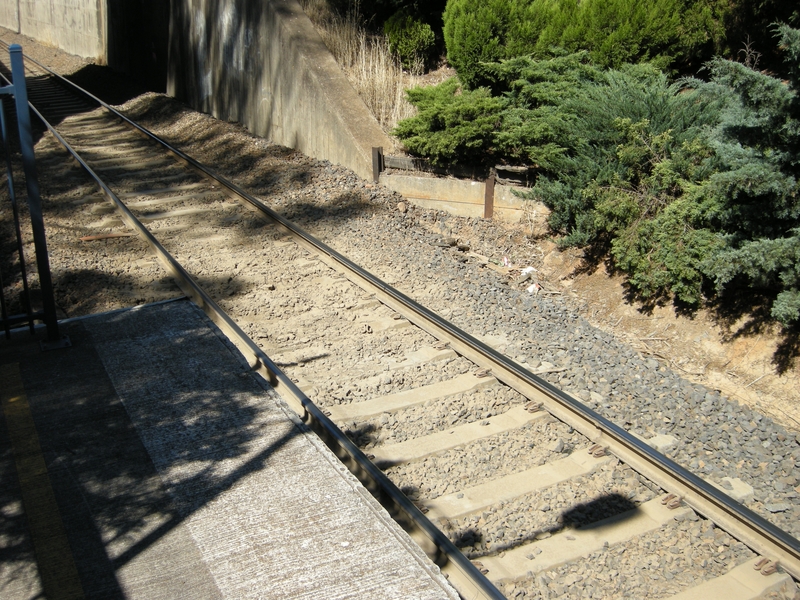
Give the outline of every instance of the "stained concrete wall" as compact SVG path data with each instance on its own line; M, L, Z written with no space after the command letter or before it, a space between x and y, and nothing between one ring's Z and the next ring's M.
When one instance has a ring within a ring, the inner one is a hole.
M19 32L19 6L17 0L0 0L0 26L15 32Z
M169 0L0 0L0 26L22 34L75 55L91 59L100 64L108 64L112 69L128 74L155 91L165 91L169 21Z
M256 134L314 157L349 167L365 178L372 178L371 148L375 146L391 147L391 143L344 76L305 14L295 0L172 0L167 92L193 107L225 120L238 121Z
M485 192L485 183L481 182L446 178L413 176L382 173L380 177L381 184L397 192L413 203L424 208L444 211L462 217L482 218L484 214ZM509 223L522 223L531 230L537 233L546 231L549 209L541 203L523 199L516 195L513 187L499 184L494 187L493 219Z
M0 26L33 38L43 43L51 45L75 55L100 60L104 60L105 30L105 0L0 0Z

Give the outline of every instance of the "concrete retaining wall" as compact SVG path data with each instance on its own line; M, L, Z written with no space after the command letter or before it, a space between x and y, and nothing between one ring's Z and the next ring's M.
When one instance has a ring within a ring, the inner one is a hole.
M380 183L397 192L416 205L435 210L442 210L458 216L480 218L484 217L485 184L481 182L444 178L411 176L381 173ZM514 187L496 184L494 192L493 219L510 223L523 223L537 233L546 231L546 222L550 212L548 208L542 204L522 199L513 193Z
M0 0L0 26L25 35L73 54L102 61L105 56L105 0Z
M169 1L163 0L0 0L0 26L77 56L91 59L100 64L106 64L115 70L128 74L155 91L165 91L169 21Z
M222 119L240 122L256 134L314 157L349 167L366 179L372 177L371 147L390 147L391 143L344 76L307 17L295 0L172 0L167 92L191 106Z
M339 68L296 0L172 0L171 4L160 0L0 0L0 25L83 57L91 57L149 83L153 89L160 89L166 76L166 92L217 118L240 122L254 133L314 157L349 167L365 179L372 179L372 147L393 147ZM418 205L467 217L484 217L484 183L450 179L381 174L380 182ZM512 188L497 185L494 194L494 219L514 223L522 221L537 230L548 215L546 207L525 203L511 192Z
M20 29L19 22L19 15L18 4L16 0L12 1L6 0L0 0L0 26L18 33Z

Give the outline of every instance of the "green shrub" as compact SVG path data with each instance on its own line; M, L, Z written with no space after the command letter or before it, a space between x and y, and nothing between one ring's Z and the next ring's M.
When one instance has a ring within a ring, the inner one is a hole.
M437 86L411 89L407 93L408 100L419 110L416 116L400 122L393 133L403 141L406 148L412 153L430 158L436 165L462 161L487 160L495 153L493 148L494 134L500 124L500 116L507 103L504 99L491 96L488 89L482 88L471 91L463 91L458 80L452 78Z
M771 317L788 326L800 320L800 32L785 25L777 28L786 66L777 77L747 65L718 58L708 63L709 82L689 78L675 83L650 64L626 64L617 69L603 69L589 60L589 52L562 54L540 61L528 56L482 65L481 76L488 86L464 91L454 79L435 88L409 91L409 98L420 110L414 119L400 123L396 132L412 151L441 163L476 160L521 163L538 166L538 181L522 196L541 201L551 208L550 225L563 244L592 245L596 251L608 253L615 266L628 274L628 283L644 297L671 297L696 307L714 284L721 295L739 287L758 288L772 299Z
M553 208L552 225L564 234L563 243L607 243L615 265L628 274L631 286L643 296L672 296L689 305L699 305L706 282L714 282L720 295L738 287L758 288L772 296L771 317L787 326L800 320L800 99L797 92L800 58L800 30L780 26L779 46L785 50L785 67L778 78L739 63L717 58L709 63L710 83L689 79L670 85L664 76L647 76L640 67L608 72L604 82L581 86L561 108L576 115L557 142L565 148L560 162L553 165L531 192Z
M722 109L718 126L713 130L711 138L719 165L718 172L706 181L707 194L718 198L721 205L716 215L718 231L727 246L719 254L706 258L702 267L721 292L742 283L773 290L776 294L771 316L785 324L800 321L800 97L797 92L800 81L800 31L784 25L778 28L779 47L784 49L785 59L784 79L755 70L738 63L717 59L711 62L712 82L702 87L713 94L725 93L727 101Z
M384 32L388 39L391 51L399 56L402 64L405 69L420 71L430 62L432 52L436 44L435 34L429 25L413 17L404 11L396 13L384 23Z
M469 87L476 87L480 79L479 70L481 62L494 62L507 57L506 38L512 17L512 3L520 0L449 0L443 15L443 33L449 62L456 69L462 82Z
M680 17L683 8L681 0L584 0L579 4L577 12L569 22L560 23L561 40L556 44L569 50L587 49L594 63L602 66L617 67L629 62L650 61L662 68L668 68L676 57L677 49L683 45L679 35ZM537 49L540 53L549 49L538 44Z
M572 116L558 141L564 147L563 158L547 170L527 195L542 201L552 209L551 227L562 235L561 244L607 246L615 265L629 274L629 282L645 298L672 293L685 303L696 304L699 300L704 279L696 256L719 246L714 237L702 232L708 214L690 200L699 181L708 175L707 161L710 151L703 141L704 126L714 119L710 103L698 102L699 94L669 82L667 77L653 68L642 65L631 65L622 69L604 72L601 79L581 85L561 108Z
M643 295L651 296L671 291L686 302L697 303L704 278L695 256L719 245L713 237L692 232L703 228L707 213L690 205L671 207L709 175L708 159L712 151L702 142L704 127L714 120L713 102L700 102L700 92L670 82L668 77L649 64L628 65L616 70L604 70L591 62L586 51L538 61L526 56L486 66L484 76L491 87L460 93L454 82L408 97L419 108L413 131L402 121L396 132L412 152L444 162L469 159L469 131L475 128L478 118L464 124L453 119L454 111L488 116L474 145L493 160L537 165L540 174L535 185L524 195L545 202L551 209L550 225L565 245L607 243L616 263L631 274L631 281ZM687 229L680 226L678 214L695 219ZM648 229L656 218L666 234ZM654 239L659 239L659 248L649 246ZM434 138L436 155L430 154Z
M731 10L730 3L720 0L586 0L449 0L444 13L444 35L448 58L468 88L484 85L484 64L529 54L544 59L555 46L571 52L586 50L597 65L617 68L625 63L647 61L661 68L680 69L707 59L722 48L725 29L723 25Z

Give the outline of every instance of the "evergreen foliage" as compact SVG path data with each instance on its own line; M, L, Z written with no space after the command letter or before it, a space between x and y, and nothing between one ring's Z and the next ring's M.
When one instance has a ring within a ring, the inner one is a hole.
M719 198L721 206L715 215L715 224L726 244L724 250L706 259L703 265L706 274L713 279L721 292L736 282L779 290L772 308L773 317L784 323L800 320L800 162L800 99L798 93L800 54L800 31L784 25L778 29L781 48L786 50L786 81L746 67L738 63L717 59L711 63L712 82L708 87L717 86L729 93L720 114L719 125L712 131L711 139L719 165L718 170L707 182L708 194Z
M479 71L481 63L497 61L508 57L506 46L507 33L512 19L512 3L518 3L523 0L449 0L443 15L443 32L448 60L458 73L461 79L466 85L474 87L480 78Z
M444 35L448 58L467 87L484 85L484 63L528 55L545 58L555 46L573 52L586 49L594 63L600 66L618 67L625 63L647 61L662 68L673 67L684 68L710 56L723 47L725 31L724 22L731 10L730 3L720 0L580 0L449 0L444 13Z
M408 90L408 100L418 108L417 116L400 122L394 132L399 137L410 152L430 158L434 163L471 162L477 157L487 157L493 153L494 134L500 123L500 115L508 102L502 98L492 97L487 88L462 93L459 82L454 78L437 86Z
M399 12L409 15L416 19L429 24L436 34L441 31L442 23L442 14L445 10L446 0L357 0L327 0L328 4L339 14L358 13L375 26L381 27L390 18Z
M590 52L562 53L540 61L529 56L483 65L481 76L486 86L465 91L455 79L434 88L412 90L407 94L420 111L416 117L400 124L396 132L411 151L441 163L474 159L477 153L485 161L523 163L538 167L540 176L525 196L542 201L552 209L550 224L563 244L590 245L607 250L616 267L628 273L630 284L644 297L671 296L689 305L698 305L713 283L721 295L739 286L757 287L773 295L772 317L786 325L800 321L800 101L797 90L800 67L800 31L783 25L776 30L787 62L780 78L731 61L716 58L708 64L710 82L686 78L675 83L651 64L625 64L616 69L605 69L590 60Z
M404 11L400 11L388 19L384 25L384 32L387 37L391 51L397 54L400 59L402 65L405 69L421 71L431 60L432 52L435 47L435 35L430 25L419 20Z

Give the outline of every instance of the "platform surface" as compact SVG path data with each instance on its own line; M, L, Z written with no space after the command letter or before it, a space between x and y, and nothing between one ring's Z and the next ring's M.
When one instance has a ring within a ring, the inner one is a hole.
M89 317L61 325L73 347L43 352L28 332L0 342L0 536L0 597L5 599L74 598L210 599L215 598L433 599L458 597L438 570L313 433L308 432L274 392L251 372L242 358L199 309L185 300Z

